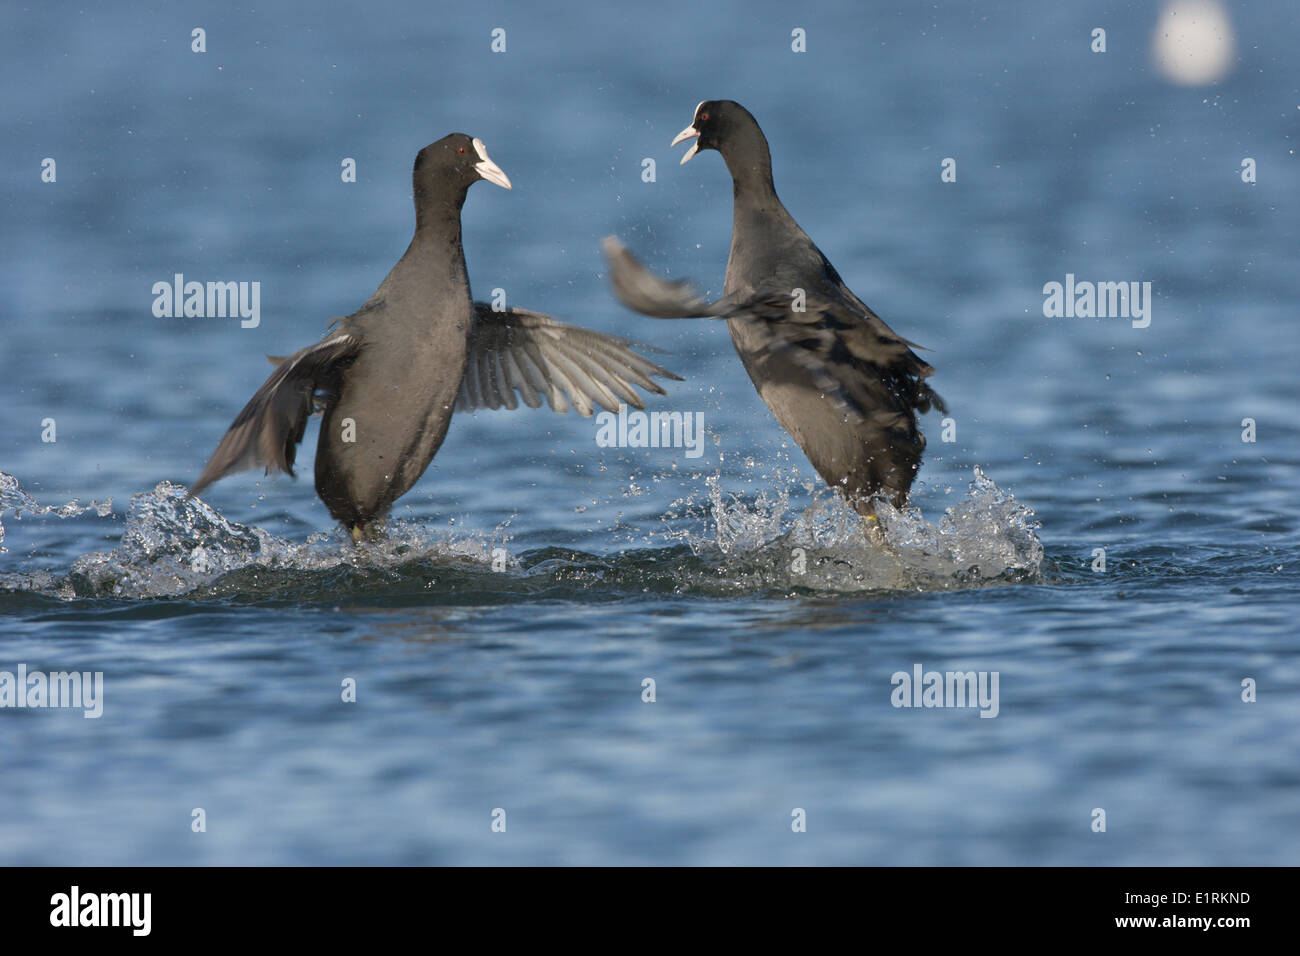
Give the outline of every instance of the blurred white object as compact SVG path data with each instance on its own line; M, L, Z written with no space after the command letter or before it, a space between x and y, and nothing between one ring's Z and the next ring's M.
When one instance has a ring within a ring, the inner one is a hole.
M1227 10L1219 0L1172 0L1164 4L1155 28L1152 45L1152 57L1156 67L1167 80L1180 85L1195 86L1218 82L1230 72L1234 54L1234 36Z

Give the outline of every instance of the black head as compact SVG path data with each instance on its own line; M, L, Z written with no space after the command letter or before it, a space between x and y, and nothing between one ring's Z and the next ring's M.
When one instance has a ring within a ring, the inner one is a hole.
M462 200L469 187L481 178L507 189L513 188L504 172L490 160L482 141L461 133L453 133L421 150L415 160L413 178L417 196L459 196Z
M766 144L756 120L743 106L731 100L710 100L702 102L696 107L691 125L678 134L670 144L674 146L693 137L696 141L682 158L681 164L685 164L700 150L714 149L726 154L736 148L742 148L750 141Z

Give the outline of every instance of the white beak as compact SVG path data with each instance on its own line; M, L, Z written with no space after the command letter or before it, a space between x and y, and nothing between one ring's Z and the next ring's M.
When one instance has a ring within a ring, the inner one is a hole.
M481 161L475 165L475 169L484 179L508 190L512 189L512 184L502 169L489 158L484 145L481 140L474 138L473 143Z
M675 146L688 139L699 137L699 131L692 125L681 131L673 140L669 146ZM698 143L693 143L681 160L679 164L683 165L691 159L698 151Z

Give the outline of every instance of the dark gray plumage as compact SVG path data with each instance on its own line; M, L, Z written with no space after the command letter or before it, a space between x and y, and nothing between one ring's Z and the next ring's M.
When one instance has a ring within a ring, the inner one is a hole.
M539 313L514 308L499 312L472 300L461 241L461 210L470 186L482 178L510 189L509 178L489 159L481 141L454 133L420 151L413 172L416 230L407 251L360 310L333 323L333 331L318 343L284 358L234 421L191 490L193 496L223 476L255 466L292 473L296 449L312 412L324 413L315 464L316 490L333 515L359 540L422 475L445 438L454 409L516 407L515 390L534 408L544 396L558 413L572 406L585 416L593 413L593 403L616 412L620 401L644 408L632 385L663 395L651 376L681 379L633 352L625 340L557 322Z
M914 344L896 334L849 289L831 264L783 206L775 193L768 144L752 114L733 101L704 101L696 109L692 124L672 142L696 139L682 161L683 165L699 150L718 149L732 174L734 189L733 234L722 299L711 303L699 297L686 282L670 282L652 275L612 236L604 241L614 290L628 307L657 318L724 317L736 349L761 398L828 483L841 489L862 515L873 515L871 498L880 494L901 506L916 475L925 444L916 414L947 407L924 381L934 370L912 351Z

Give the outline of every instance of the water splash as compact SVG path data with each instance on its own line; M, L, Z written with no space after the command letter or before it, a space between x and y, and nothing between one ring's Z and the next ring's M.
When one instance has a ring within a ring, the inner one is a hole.
M15 590L38 591L65 599L94 597L161 598L202 592L233 572L322 572L342 566L372 570L391 569L428 559L459 561L479 566L492 565L494 549L509 542L502 526L490 538L468 535L453 537L404 521L390 520L383 539L354 546L341 531L318 532L300 544L228 519L200 499L190 498L186 488L164 480L151 491L132 496L119 545L111 551L88 554L76 559L68 575L60 576L47 571L0 576L0 586ZM103 517L111 513L110 505L75 506L75 502L56 508L42 508L11 479L0 485L6 507L17 501L27 513L70 517L94 509Z
M450 532L421 523L391 520L382 539L354 546L340 530L315 533L300 544L230 520L180 486L164 481L151 491L132 496L117 548L76 558L67 574L48 569L0 574L0 589L35 592L64 599L95 598L139 599L180 597L202 600L218 597L330 600L344 594L375 597L391 587L406 591L453 584L494 601L525 600L540 589L559 599L589 600L593 586L614 600L624 590L726 595L771 592L859 593L864 591L942 590L1039 579L1044 554L1033 513L976 468L968 495L930 524L915 507L899 510L878 502L879 525L868 524L834 491L791 470L762 474L762 490L747 500L723 490L720 476L704 476L704 496L681 499L665 515L658 546L600 556L551 548L509 557L505 576L497 560L509 541L506 522L490 532ZM70 517L93 511L104 517L112 515L111 504L41 506L9 476L0 474L0 504L16 513Z
M83 507L76 498L61 505L43 506L30 495L21 489L17 478L0 471L0 519L2 519L6 511L12 511L15 520L20 520L24 514L31 516L52 515L62 518L74 517L93 511L100 517L106 517L112 514L112 498L102 502L93 501ZM7 553L7 548L3 546L6 531L2 520L0 522L0 553Z
M917 508L898 511L883 501L877 512L887 545L918 574L948 578L959 584L975 584L980 582L1033 580L1040 575L1045 551L1035 531L1041 526L1032 510L997 485L975 466L968 496L947 509L935 525L925 521Z
M696 579L700 586L727 590L776 589L846 592L870 590L941 590L1038 579L1045 553L1035 531L1040 526L1031 510L995 484L977 466L967 496L930 524L915 506L899 510L884 501L877 501L878 526L869 525L835 490L806 483L803 487L812 493L812 502L800 512L791 510L791 493L797 489L790 483L758 494L750 503L722 491L717 475L706 478L705 530L669 529L664 537L685 542L708 566ZM700 511L689 498L676 503L671 518Z

